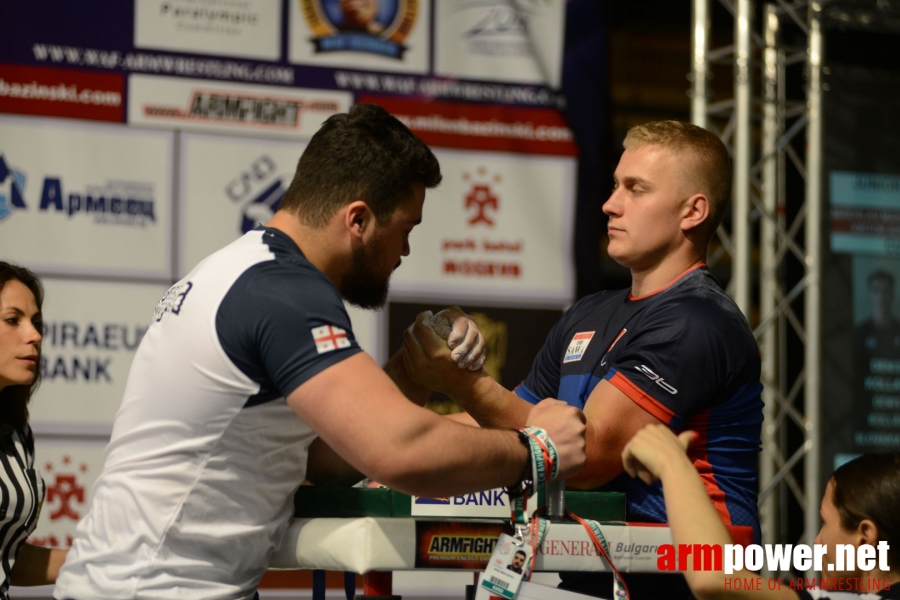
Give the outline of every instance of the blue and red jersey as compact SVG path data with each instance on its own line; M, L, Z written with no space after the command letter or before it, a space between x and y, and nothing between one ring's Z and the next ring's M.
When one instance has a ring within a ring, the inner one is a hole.
M664 289L642 297L632 297L629 290L599 293L583 298L573 305L553 328L533 364L532 371L515 393L533 404L546 397L556 397L582 410L595 386L603 379L608 381L646 411L677 432L691 428L699 434L689 453L725 525L753 527L753 539L759 541L759 523L757 507L758 467L762 414L759 349L745 318L704 265L688 271ZM626 493L627 520L639 522L667 522L666 512L660 483L650 486L623 473L599 489Z

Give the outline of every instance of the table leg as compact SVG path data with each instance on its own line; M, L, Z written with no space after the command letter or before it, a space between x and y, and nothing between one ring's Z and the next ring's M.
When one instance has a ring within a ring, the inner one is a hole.
M363 583L364 595L367 597L372 596L379 597L377 596L392 597L392 572L373 571L363 574Z

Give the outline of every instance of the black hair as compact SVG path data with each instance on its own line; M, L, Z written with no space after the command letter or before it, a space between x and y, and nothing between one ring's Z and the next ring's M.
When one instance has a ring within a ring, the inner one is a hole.
M7 429L11 427L23 433L28 419L28 404L32 395L40 384L41 374L39 354L37 367L34 379L30 385L15 385L7 386L0 391L0 428ZM28 269L0 260L0 292L9 281L16 280L25 285L33 293L39 314L42 308L44 294L42 285L38 276Z
M411 196L414 184L421 184L428 188L435 188L442 179L438 162L429 148L402 123L382 108L373 104L357 104L348 113L337 114L328 118L311 140L299 160L295 175L280 204L280 208L295 214L307 225L321 227L343 206L355 200L365 200L379 224L387 221L394 212L398 204Z

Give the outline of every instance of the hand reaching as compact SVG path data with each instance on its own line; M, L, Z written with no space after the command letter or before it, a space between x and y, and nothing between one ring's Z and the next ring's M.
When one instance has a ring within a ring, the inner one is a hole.
M687 449L697 436L695 431L685 431L677 436L666 426L661 424L652 424L644 427L627 443L622 453L622 457L624 469L631 477L638 477L649 485L661 477L663 470L673 461L683 460L688 461L686 454Z

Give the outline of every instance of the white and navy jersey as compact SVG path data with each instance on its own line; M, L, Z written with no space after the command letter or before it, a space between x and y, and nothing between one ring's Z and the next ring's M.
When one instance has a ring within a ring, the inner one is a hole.
M326 276L309 262L286 234L274 229L256 229L203 261L165 294L135 355L121 406L115 418L111 440L105 452L103 470L94 487L90 510L78 525L76 538L55 589L56 598L251 598L292 517L294 492L305 477L308 448L316 433L290 409L284 398L313 376L360 351L340 296Z
M31 430L26 423L24 430L20 432L4 424L5 432L0 433L5 438L0 445L0 517L0 553L2 553L2 579L0 585L0 599L7 599L10 575L16 557L22 545L36 526L44 496L44 483L38 471L34 469L34 442Z

